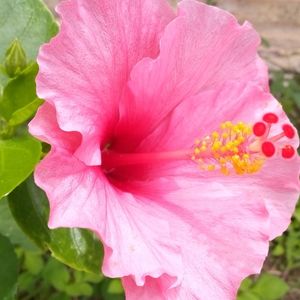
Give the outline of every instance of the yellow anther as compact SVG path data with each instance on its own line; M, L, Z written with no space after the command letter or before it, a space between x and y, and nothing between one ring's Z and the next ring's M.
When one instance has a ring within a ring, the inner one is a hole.
M243 143L245 140L245 138L241 136L239 136L237 140L240 142L238 143Z
M240 159L239 155L233 155L232 158L233 161L238 161Z
M238 147L234 147L232 150L232 152L237 153L239 153L239 151Z
M244 130L245 133L249 135L252 134L252 128L250 127L246 127Z
M222 166L220 170L222 174L223 173L225 175L229 175L230 173L227 167L223 166Z
M219 163L221 164L225 164L227 162L226 158L222 157L219 159Z
M195 142L194 151L192 159L196 161L200 165L202 170L210 171L214 170L218 170L225 175L229 175L233 171L238 175L254 173L261 169L264 160L255 154L251 154L251 147L253 140L249 145L249 141L252 134L252 127L242 122L236 123L234 124L228 121L221 124L219 129L211 133L211 135L207 136L201 140L197 139Z
M225 153L227 150L225 146L222 146L220 150L221 150L222 153Z
M250 155L248 154L243 154L243 158L244 160L248 160L250 157Z
M212 146L212 150L215 151L219 150L221 146L222 145L220 141L215 141Z
M222 138L227 139L229 136L230 135L226 132L225 132L223 133L222 134Z
M236 133L240 133L240 127L238 125L234 125L232 128L232 130Z
M233 143L234 146L239 146L240 144L241 143L237 140L234 140Z
M214 131L211 136L215 139L219 138L219 133L215 131Z
M216 167L214 166L216 165L208 165L207 168L208 171L214 171Z
M233 146L233 142L228 142L226 145L226 149L228 150L232 150Z
M194 153L197 155L201 153L201 151L199 147L195 147L194 149Z

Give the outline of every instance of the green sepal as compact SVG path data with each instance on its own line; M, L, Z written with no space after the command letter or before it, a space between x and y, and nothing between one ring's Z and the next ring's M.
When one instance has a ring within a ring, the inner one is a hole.
M26 54L21 44L18 39L15 39L10 45L7 51L6 52L4 65L5 67L5 71L9 77L16 77L21 71L25 69L27 65L27 61Z

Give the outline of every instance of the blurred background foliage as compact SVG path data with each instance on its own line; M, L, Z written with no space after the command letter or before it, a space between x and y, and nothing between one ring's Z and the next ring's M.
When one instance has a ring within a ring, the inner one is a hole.
M45 194L35 186L31 177L24 182L37 162L47 151L47 147L33 139L27 134L27 123L34 114L37 108L43 101L36 96L34 79L37 71L35 60L38 47L56 33L58 27L55 20L39 0L0 0L0 19L5 21L0 24L0 140L0 198L0 269L0 300L18 299L23 300L47 299L52 300L75 300L79 299L118 300L125 299L120 280L104 278L100 273L100 267L102 256L102 249L98 240L91 232L78 229L68 229L48 230L47 223L49 208ZM289 228L284 235L272 242L269 255L261 275L245 279L239 291L238 300L300 300L300 207L298 207ZM300 74L279 71L271 71L271 89L276 98L280 100L284 108L298 129L300 129ZM218 2L210 0L210 5ZM18 18L18 23L13 22ZM3 196L10 192L8 196Z

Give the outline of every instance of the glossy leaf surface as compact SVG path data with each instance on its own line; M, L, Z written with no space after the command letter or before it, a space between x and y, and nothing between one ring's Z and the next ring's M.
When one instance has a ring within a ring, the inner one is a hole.
M28 135L23 136L14 138L6 140L0 140L0 199L6 195L10 192L30 175L38 161L40 160L41 152L41 143L35 139Z

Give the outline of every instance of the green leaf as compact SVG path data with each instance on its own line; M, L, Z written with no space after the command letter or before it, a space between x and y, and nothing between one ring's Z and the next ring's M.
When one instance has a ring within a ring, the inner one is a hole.
M4 118L0 116L0 139L6 139L12 137L14 133L14 128L9 126L8 122Z
M123 292L123 288L120 280L118 279L114 279L110 280L108 287L107 292L111 294L122 294Z
M21 109L31 104L37 99L36 92L36 86L35 79L38 71L38 67L35 63L28 66L19 76L15 78L10 80L3 90L3 94L2 99L0 103L0 108L1 114L6 120L10 120L13 116L12 116L16 111ZM34 110L29 113L29 117L35 112ZM34 105L33 107L28 107L35 109ZM13 117L16 118L16 116Z
M120 280L118 279L112 279L106 278L101 282L101 286L102 296L104 300L125 300L123 288Z
M102 248L100 242L96 236L87 230L74 228L69 230L65 228L52 230L48 229L47 224L49 207L47 199L43 191L36 186L31 177L28 180L16 188L8 197L11 210L17 222L27 235L29 235L40 247L47 248L51 251L53 256L64 263L76 269L93 273L99 274L102 257Z
M8 140L0 140L0 199L6 195L27 178L32 172L35 166L40 159L41 151L41 143L36 140L28 135L20 137L16 137L12 139Z
M83 280L87 282L94 283L98 283L103 279L103 275L101 274L85 273L83 275ZM77 274L80 272L75 273Z
M253 284L253 282L251 278L245 278L242 282L240 287L240 291L246 291L250 289L250 288Z
M255 294L259 295L263 300L277 300L282 299L283 296L288 292L289 288L289 286L280 278L276 276L269 274L266 273L261 275L252 290Z
M247 292L242 292L239 296L238 294L237 300L263 300L260 297L249 291Z
M53 16L41 0L1 0L0 3L0 91L1 89L1 85L4 86L8 77L1 73L1 62L4 62L5 54L10 44L16 39L18 39L25 51L28 61L35 61L40 45L49 41L58 31L58 25Z
M43 260L40 254L38 253L36 253L27 251L23 254L25 255L24 266L29 273L34 275L38 275L41 271L42 270L44 265Z
M40 278L28 272L21 272L18 279L18 291L23 292L29 292L34 291L34 290L36 283L39 279Z
M0 290L0 299L5 299L6 297L10 297L14 290L17 281L18 271L18 260L13 247L8 238L4 237L5 236L0 235Z
M283 245L281 244L277 244L272 250L271 252L273 256L280 256L284 254L285 253L285 249Z
M298 229L294 228L294 226L292 226L296 223L294 223L290 226L288 230L288 234L286 240L286 251L287 267L288 269L292 269L296 267L299 263L300 259L300 233Z
M79 296L91 296L93 292L93 289L91 285L87 283L82 282L80 283L74 283L70 284L65 287L65 292L69 295L74 297Z
M35 60L38 50L40 45L46 42L57 33L58 26L49 10L46 7L40 0L0 0L0 60L1 62L4 58L7 48L12 41L17 38L21 43L25 50L27 56L29 60Z
M56 294L51 294L48 300L70 300L70 297L67 295L63 293L54 293Z
M65 266L56 260L54 259L49 259L49 260L43 271L43 278L56 288L56 289L60 291L64 291L66 286L70 279L70 275L68 271Z
M38 108L43 102L43 100L37 98L31 102L27 105L17 110L13 113L12 114L10 119L9 120L8 125L12 127L19 125L23 123L32 117Z
M4 198L4 199L0 201L0 234L1 234L9 238L11 242L15 245L19 245L23 248L29 250L36 251L38 248L29 239L22 231L16 223L10 211L8 204L7 199Z
M61 229L51 230L51 243L48 244L49 249L51 250L54 257L66 264L75 269L94 273L99 275L102 258L102 248L99 239L93 234L87 230L83 229L74 228L70 229Z
M294 211L294 216L297 222L300 222L300 206L297 206L295 212Z

